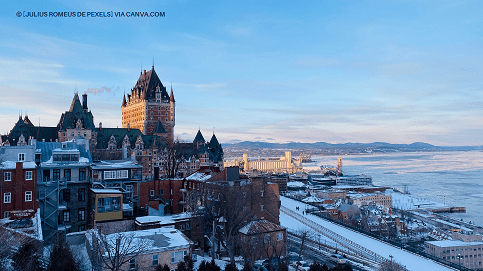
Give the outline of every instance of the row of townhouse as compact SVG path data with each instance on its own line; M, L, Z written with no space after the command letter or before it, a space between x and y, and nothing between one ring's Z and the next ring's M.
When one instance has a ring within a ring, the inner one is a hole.
M84 231L95 226L96 221L109 220L112 216L97 216L93 214L102 213L121 212L121 216L115 216L115 219L121 219L127 216L132 216L138 199L142 167L132 161L121 161L93 162L89 152L87 139L79 139L68 142L36 142L32 139L28 145L18 146L0 146L1 172L1 181L0 192L2 196L0 207L3 218L12 218L11 212L17 210L40 210L44 239L48 240L59 231L68 232ZM116 197L108 195L120 194ZM108 198L103 201L99 198Z

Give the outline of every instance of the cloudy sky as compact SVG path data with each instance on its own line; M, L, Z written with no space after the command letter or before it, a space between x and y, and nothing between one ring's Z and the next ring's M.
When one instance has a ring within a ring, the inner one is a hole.
M176 122L175 133L186 139L193 139L199 127L207 139L214 132L222 143L250 140L272 142L370 142L409 143L421 141L437 145L483 145L483 1L303 1L299 3L292 1L118 1L113 5L107 1L47 1L6 1L0 12L0 134L8 133L21 113L42 126L56 126L62 112L68 110L75 92L88 93L88 103L97 123L102 122L104 127L121 127L121 105L123 93L128 93L138 79L141 68L149 70L154 60L155 69L165 86L173 85L176 101ZM165 17L140 18L136 17L24 17L27 13L58 12L165 12Z

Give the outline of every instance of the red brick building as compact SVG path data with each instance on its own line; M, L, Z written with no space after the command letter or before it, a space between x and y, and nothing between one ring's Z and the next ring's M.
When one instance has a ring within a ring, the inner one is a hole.
M1 158L3 161L0 165L0 191L1 197L0 206L1 218L5 218L10 217L10 212L14 211L31 210L36 211L39 207L37 199L37 172L36 165L34 161L34 146L27 145L29 146L7 147L2 147L2 154Z

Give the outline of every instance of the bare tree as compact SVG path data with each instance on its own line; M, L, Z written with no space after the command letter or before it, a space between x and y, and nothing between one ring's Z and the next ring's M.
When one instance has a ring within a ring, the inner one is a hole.
M161 161L161 168L165 173L167 178L173 178L177 177L181 165L186 161L186 157L194 153L193 145L190 143L184 143L177 138L172 141L169 139L164 140L163 143L158 146L158 154Z
M21 248L25 244L32 242L31 238L21 233L16 232L10 229L6 228L2 225L0 225L0 241L2 244L0 247L0 270L8 270L11 266L11 259L14 255L15 247Z
M407 271L407 269L398 263L392 260L388 260L382 263L381 263L378 270L381 271Z
M100 234L93 230L90 235L92 241L93 259L93 265L102 269L106 269L114 271L119 271L123 265L147 251L151 244L151 240L143 238L136 238L136 232L121 232L108 235Z

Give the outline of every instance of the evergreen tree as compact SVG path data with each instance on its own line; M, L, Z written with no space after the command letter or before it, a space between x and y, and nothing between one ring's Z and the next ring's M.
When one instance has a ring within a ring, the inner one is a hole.
M226 265L224 271L238 271L237 266L236 268L236 264L232 263L230 263Z
M338 265L334 267L330 269L328 270L330 271L343 271L341 265Z
M281 261L278 267L277 271L287 271L289 270L288 267L287 263L285 261Z
M187 264L183 261L182 261L178 263L177 267L177 271L188 271L188 269Z
M73 255L68 243L66 242L64 237L60 236L57 242L53 246L52 250L50 254L50 262L48 266L47 271L62 271L66 270L71 271L80 271L79 265L76 261Z
M184 258L184 260L187 266L188 271L194 271L194 263L191 257L187 255Z
M209 270L212 271L221 271L221 268L218 266L216 264L213 258L212 260L209 265L210 265L210 266Z
M329 269L327 265L326 264L325 262L322 266L322 270L324 271L328 271Z
M253 271L253 269L249 263L247 262L245 262L245 264L242 270L243 271Z
M209 271L207 264L205 260L203 260L200 265L198 269L198 271Z

